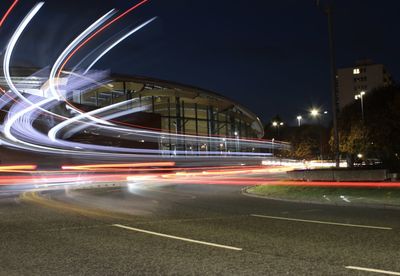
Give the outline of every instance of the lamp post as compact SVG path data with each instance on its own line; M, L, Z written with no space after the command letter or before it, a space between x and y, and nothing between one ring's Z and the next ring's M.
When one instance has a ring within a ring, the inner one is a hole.
M333 20L333 15L332 17L333 10L333 6L332 2L328 3L325 8L320 8L320 0L316 0L317 6L326 14L328 21L329 48L330 52L330 67L331 89L332 109L333 131L333 141L335 157L336 168L339 168L340 155L339 148L338 120L337 119L339 111L338 102L338 95L336 87L336 68L335 45L334 41Z
M282 122L273 121L272 124L273 127L277 128L278 135L277 136L279 140L280 138L280 127L284 125L284 123Z
M272 156L274 156L274 143L275 139L273 137L272 139Z
M320 125L320 111L317 109L314 108L310 110L310 114L313 118L317 118L319 127ZM320 138L320 157L321 161L323 160L322 147L323 149L322 140L322 131L321 129ZM326 114L325 111L324 114Z
M236 140L236 152L239 152L240 148L239 139L239 135L237 131L234 132L234 133Z
M361 114L362 122L364 122L364 112L363 97L365 94L364 90L363 92L362 90L359 94L355 95L355 100L356 100L360 99L361 107Z
M301 124L302 116L300 115L299 115L296 117L298 121L298 125L300 128Z

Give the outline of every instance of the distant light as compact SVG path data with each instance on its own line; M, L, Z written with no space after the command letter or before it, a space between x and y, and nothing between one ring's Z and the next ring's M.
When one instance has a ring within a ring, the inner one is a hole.
M360 152L358 155L357 153L357 157L361 159L363 156Z
M237 130L236 132L235 130L234 135L237 136L238 134Z
M358 68L354 68L353 70L353 74L360 74L360 69Z
M275 120L272 124L273 126L277 126L278 124Z
M361 96L365 95L365 91L361 91L360 94Z
M146 142L142 139L142 140L139 141L142 143Z
M328 114L328 111L324 111L324 114Z
M282 122L280 122L279 125L282 126L285 124Z
M311 116L315 117L319 115L319 110L317 109L312 109L310 112Z
M300 115L296 117L298 119L296 120L301 120L302 119L302 115L301 117Z

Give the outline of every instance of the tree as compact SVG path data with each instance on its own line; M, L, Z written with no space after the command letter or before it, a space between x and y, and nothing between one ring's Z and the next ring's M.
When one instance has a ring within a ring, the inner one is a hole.
M299 127L289 126L283 125L280 130L279 140L290 142L291 146L291 150L289 151L276 152L279 156L298 159L318 159L321 155L321 147L324 154L324 158L330 157L330 153L328 141L329 133L325 127L318 125L310 125L304 124ZM273 138L277 139L277 128L270 125L265 128L265 138L270 140ZM275 117L272 121L278 121Z
M400 87L396 86L378 88L364 95L364 121L361 120L361 111L360 102L356 101L345 107L342 111L339 118L340 151L346 155L351 164L358 154L363 154L364 158L373 159L379 159L387 168L396 169L400 169L400 162L399 158L400 150Z

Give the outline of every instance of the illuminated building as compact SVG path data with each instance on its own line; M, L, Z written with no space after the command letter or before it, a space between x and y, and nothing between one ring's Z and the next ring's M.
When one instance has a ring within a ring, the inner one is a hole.
M264 133L263 127L258 117L246 108L223 96L203 89L171 82L142 77L136 77L116 75L111 75L110 80L93 89L77 90L72 92L69 101L81 110L86 112L125 101L130 101L128 106L122 108L135 110L119 117L113 118L113 122L134 125L146 129L161 131L166 133L196 135L203 138L199 143L184 141L177 142L173 140L160 138L158 142L150 142L143 139L125 141L123 136L119 135L109 140L96 134L95 128L87 128L69 137L73 141L117 146L151 148L156 148L168 150L233 151L254 151L253 147L245 148L234 143L225 143L222 139L217 145L205 142L204 137L228 137L236 139L248 138L253 139L261 138ZM46 84L46 74L41 78L40 73L33 76L19 69L12 72L17 85L23 81L23 87L29 87L31 91L22 92L45 96ZM64 112L66 116L70 116L66 105L60 104L58 111ZM6 86L0 79L0 85Z
M390 75L382 64L375 64L369 60L363 60L357 62L354 66L337 70L337 83L339 102L339 107L340 109L354 101L356 95L360 94L362 92L367 93L375 88L383 86L388 86L392 84L392 79Z

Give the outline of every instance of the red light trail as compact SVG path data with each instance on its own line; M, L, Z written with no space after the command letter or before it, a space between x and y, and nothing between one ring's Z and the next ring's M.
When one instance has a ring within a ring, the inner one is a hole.
M9 15L15 7L19 0L15 0L6 12L0 21L0 26L1 28L3 24Z
M57 76L59 79L63 69L65 66L75 53L91 40L97 35L104 30L114 23L122 18L132 11L149 1L150 0L142 0L142 1L135 5L130 8L109 22L99 29L86 39L71 52L65 60L64 62L59 69Z

